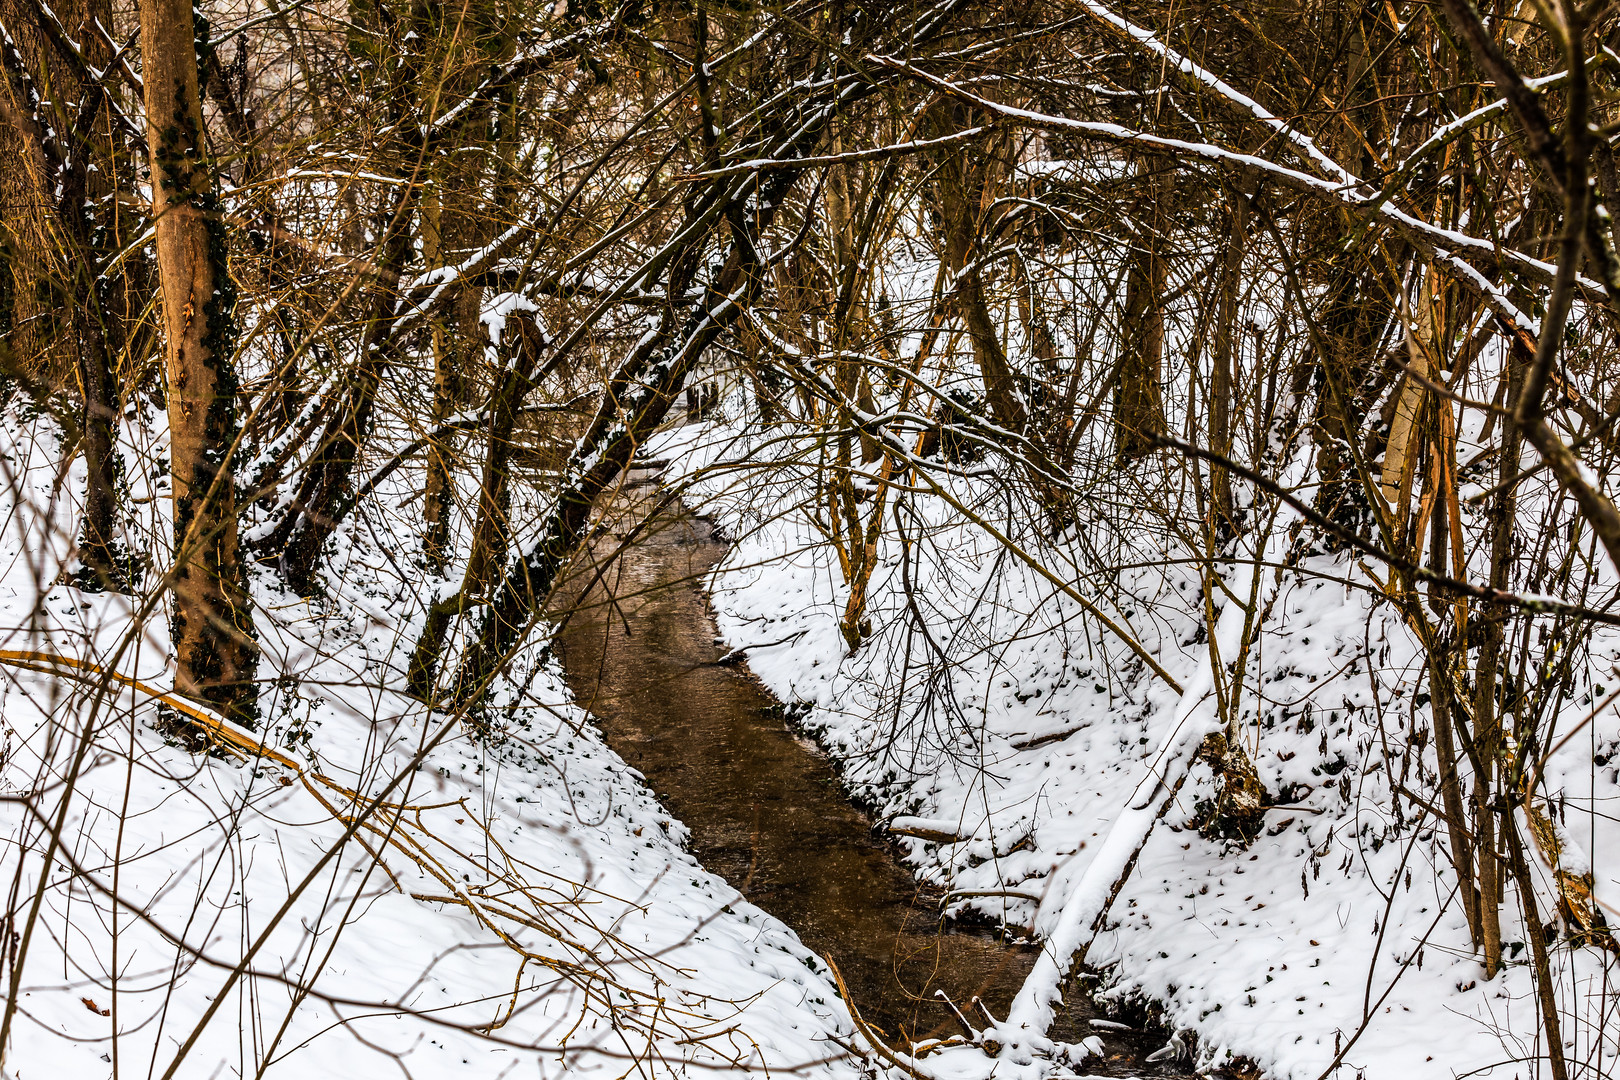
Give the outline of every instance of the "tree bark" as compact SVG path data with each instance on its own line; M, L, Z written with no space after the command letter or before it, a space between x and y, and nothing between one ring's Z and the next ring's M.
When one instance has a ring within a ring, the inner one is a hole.
M1534 979L1541 1015L1549 1069L1552 1080L1568 1080L1568 1070L1564 1052L1555 978L1551 968L1545 934L1535 897L1535 887L1521 843L1510 816L1504 816L1504 837L1509 863L1513 871L1524 921L1524 932L1530 944Z
M1500 908L1503 896L1503 868L1497 856L1495 812L1490 808L1503 746L1502 722L1498 700L1499 670L1504 654L1506 624L1512 613L1503 604L1485 605L1478 634L1480 648L1475 670L1474 731L1479 757L1488 775L1475 777L1474 805L1478 843L1477 885L1480 897L1482 950L1488 979L1494 976L1501 963ZM1501 448L1497 463L1497 484L1489 506L1490 586L1504 591L1512 586L1513 553L1523 433L1511 410L1502 417ZM1518 338L1512 338L1503 372L1505 401L1518 402L1528 368L1534 359Z
M233 331L234 290L227 271L225 231L216 199L214 167L206 152L195 43L198 29L188 0L146 0L141 7L144 88L164 332L175 534L173 644L177 660L177 690L244 722L256 717L256 648L251 610L239 556L234 483L229 460L238 430Z
M521 313L509 320L508 330L517 337L513 360L494 388L495 399L491 405L477 515L466 575L466 587L478 593L486 592L505 557L510 543L510 461L517 419L532 385L531 373L536 370L544 344L542 334L533 319Z
M42 87L70 81L27 0L0 0L0 18L13 41L0 46L5 78L0 90L0 229L0 333L21 368L33 376L58 385L70 375L72 365L55 344L62 339L60 320L65 313L59 254L52 165L45 154L45 125L59 118L47 116Z
M1356 468L1351 442L1360 439L1368 401L1376 401L1398 370L1373 362L1390 313L1398 309L1398 298L1389 297L1378 274L1363 271L1356 252L1344 252L1335 257L1326 304L1319 320L1318 355L1313 371L1316 394L1312 429L1320 485L1315 508L1335 523L1357 534L1364 533L1371 518L1368 493ZM1406 252L1396 252L1393 261L1400 266Z
M1156 166L1145 161L1142 172L1149 174L1138 180L1146 189L1137 218L1137 233L1132 244L1120 338L1123 354L1118 369L1114 416L1116 454L1122 462L1147 457L1157 445L1156 437L1164 433L1165 425L1161 386L1164 337L1163 298L1166 285L1166 266L1162 248L1164 183L1151 175Z
M87 31L96 22L111 26L111 9L105 0L79 0L57 7L65 29L79 37L81 57L69 52L58 29L41 24L36 6L0 0L0 20L15 33L21 51L6 50L4 83L0 93L0 205L0 255L10 275L0 322L23 367L52 382L72 382L78 392L80 449L87 467L80 537L78 585L92 591L129 588L138 574L117 536L118 500L122 467L116 444L119 404L113 361L125 301L118 271L109 272L123 246L116 197L121 168L111 100L103 78L84 64L107 65L110 51L101 36ZM41 87L51 87L48 101L40 95Z
M450 556L449 529L453 497L450 446L434 439L426 446L426 472L423 509L424 519L423 551L429 570L441 574ZM447 338L447 330L441 317L435 316L431 332L434 369L432 423L439 427L451 416L460 398L461 377ZM424 262L430 271L444 264L442 198L436 188L424 196L421 215L421 237Z
M954 304L968 334L992 417L998 425L1021 434L1027 424L1027 411L1001 340L1000 330L988 309L982 273L972 264L981 208L996 181L994 158L979 148L951 154L939 169L937 188L944 235L945 260L955 281ZM959 109L949 112L949 122L957 129L971 126Z
M1247 237L1248 199L1241 191L1229 188L1226 193L1229 209L1228 238L1221 269L1220 295L1213 346L1210 400L1210 443L1216 454L1231 458L1233 443L1232 402L1237 350L1237 322L1242 266ZM1219 465L1211 467L1212 508L1215 535L1223 541L1237 532L1230 473Z

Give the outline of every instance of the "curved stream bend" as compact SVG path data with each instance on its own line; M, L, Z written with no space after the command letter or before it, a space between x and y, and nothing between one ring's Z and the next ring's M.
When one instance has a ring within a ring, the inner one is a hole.
M989 933L939 925L937 898L921 896L918 883L874 834L871 820L844 797L827 760L786 726L780 705L742 668L715 664L722 652L702 587L707 573L726 551L704 521L676 504L647 525L581 604L577 593L599 570L587 559L558 593L560 601L574 608L556 642L571 691L596 719L613 749L642 773L667 808L690 828L692 854L751 900L792 927L807 946L838 963L863 1014L893 1040L949 1036L959 1030L934 991L941 988L966 1012L977 994L1001 1017L1034 960L1035 949L1007 944ZM1123 1031L1103 1031L1110 1061L1087 1063L1110 1073L1153 1074L1156 1067L1140 1064L1152 1045ZM630 493L610 512L624 521L619 536L656 506L654 480L640 471L631 477ZM1059 1020L1053 1035L1073 1042L1092 1034L1090 1003L1076 1003ZM619 545L610 537L598 551L605 556Z

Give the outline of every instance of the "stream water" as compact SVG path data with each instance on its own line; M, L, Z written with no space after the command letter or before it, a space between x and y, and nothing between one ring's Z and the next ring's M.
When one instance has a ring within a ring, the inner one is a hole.
M975 995L1000 1017L1033 963L1035 948L1006 943L990 931L940 924L938 896L925 894L891 848L875 836L871 819L845 797L827 759L785 724L782 708L743 667L719 665L716 629L703 590L705 575L726 551L705 522L676 504L645 523L622 556L603 571L586 564L559 590L560 608L573 608L556 642L570 689L595 718L615 752L642 773L668 809L690 828L693 855L755 903L791 926L807 946L838 964L863 1015L894 1041L954 1035L960 1029L934 991L941 989L970 1016ZM1097 1013L1082 999L1061 1013L1052 1035L1072 1041L1102 1034L1110 1060L1086 1064L1099 1073L1117 1075L1182 1075L1182 1071L1143 1063L1143 1057L1164 1039L1090 1026ZM613 508L617 533L604 538L595 553L605 557L654 506L658 489L649 473L635 472L626 496Z

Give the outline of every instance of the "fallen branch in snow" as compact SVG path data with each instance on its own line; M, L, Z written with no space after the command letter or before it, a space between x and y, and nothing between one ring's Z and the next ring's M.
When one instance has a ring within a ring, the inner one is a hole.
M930 842L944 844L956 844L969 842L973 837L959 835L954 833L922 828L891 826L888 831L894 835L920 839Z
M941 907L960 900L974 898L1005 898L1020 899L1039 903L1044 897L1035 894L1013 889L965 889L948 891L939 902Z
M853 1023L861 1036L878 1055L893 1066L902 1070L916 1080L936 1080L932 1076L919 1070L916 1066L901 1059L864 1020L837 966L829 959L822 957L823 961L832 972L841 998L847 1006Z
M744 660L750 650L769 648L785 644L796 640L804 635L807 631L802 629L797 632L788 636L771 642L757 643L736 647L721 656L714 661L715 665L726 666L733 665Z
M48 652L28 650L0 650L0 663L30 671L87 682L96 682L93 676L134 689L177 711L226 746L266 758L302 774L302 767L290 758L265 745L249 732L188 702L178 696L131 677L76 658Z
M1015 750L1026 751L1063 741L1076 734L1087 729L1091 725L1088 723L1041 735L1010 740L1009 745Z
M930 842L952 844L968 842L974 838L972 834L963 835L949 820L928 819L906 816L900 816L891 820L887 827L889 832L896 835L922 839Z

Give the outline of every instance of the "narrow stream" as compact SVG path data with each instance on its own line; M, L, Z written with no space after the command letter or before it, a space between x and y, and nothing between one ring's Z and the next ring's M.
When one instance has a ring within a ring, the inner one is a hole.
M960 1030L934 992L941 988L967 1013L976 994L1000 1018L1033 963L1035 948L1009 945L987 931L940 925L937 895L927 897L891 849L874 836L872 821L843 795L828 760L785 725L780 706L743 667L716 665L722 653L702 586L707 572L726 552L707 523L676 505L643 527L631 546L580 604L579 592L598 572L583 566L558 594L574 610L559 635L558 649L571 690L596 719L615 752L640 771L671 812L690 828L692 853L750 900L792 926L806 946L837 962L862 1013L893 1041L945 1037ZM1114 1075L1184 1075L1180 1070L1143 1064L1143 1056L1163 1042L1126 1032L1093 1029L1089 1002L1071 1002L1052 1033L1069 1041L1102 1034L1110 1060L1086 1064L1096 1072ZM619 537L653 507L658 489L649 473L635 472L628 495L614 510ZM619 543L610 536L596 554L608 555Z

